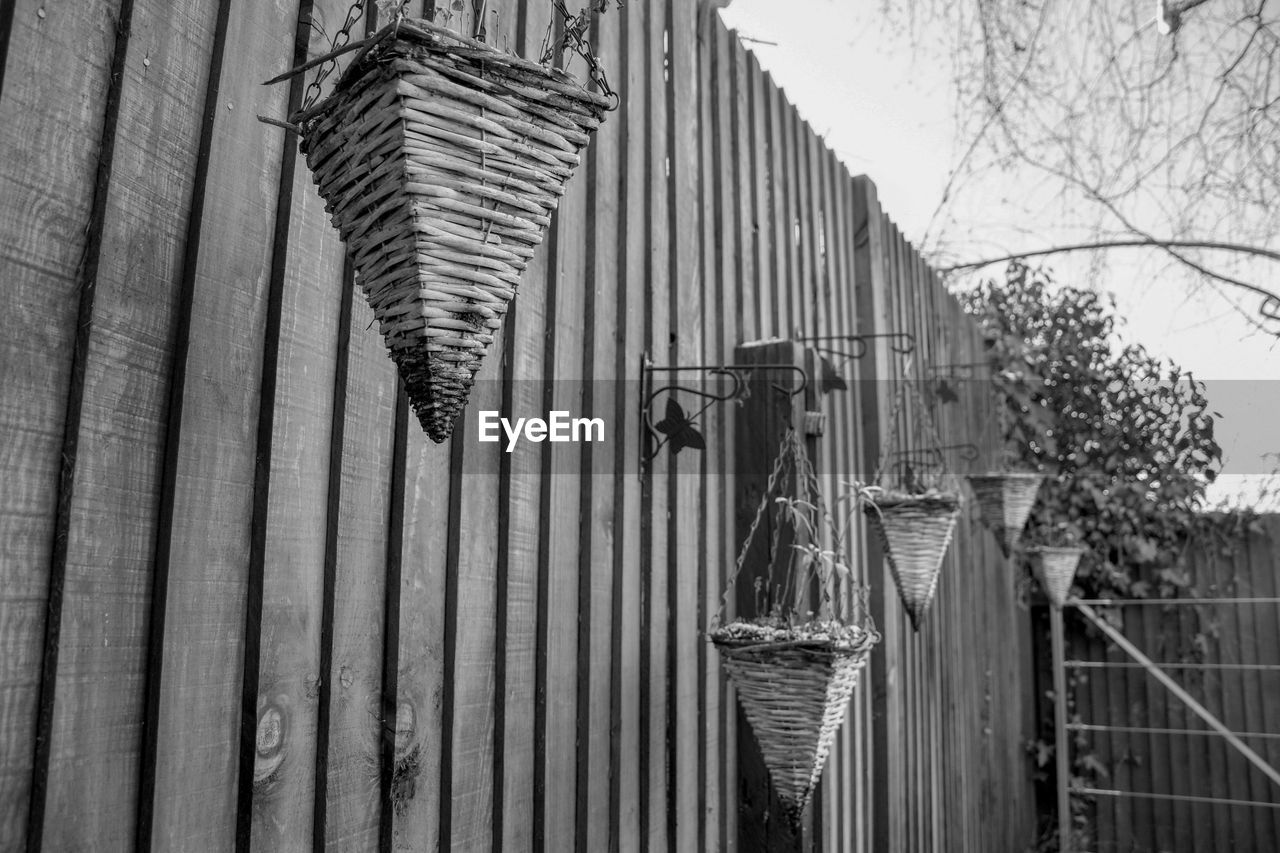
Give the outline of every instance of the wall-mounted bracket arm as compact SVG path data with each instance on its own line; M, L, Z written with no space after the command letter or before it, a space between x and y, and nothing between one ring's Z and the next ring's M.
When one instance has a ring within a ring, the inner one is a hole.
M863 358L870 350L870 340L885 339L889 341L888 346L892 352L904 355L913 353L916 344L914 336L904 332L858 335L833 335L796 338L796 342L809 345L813 351L836 358L838 370L850 361Z
M705 440L698 426L698 418L716 403L745 400L749 392L749 384L753 374L765 372L769 373L790 374L791 383L771 382L770 387L783 397L790 398L803 393L808 388L809 376L803 366L792 364L655 365L646 352L641 363L641 419L646 436L641 449L641 467L642 471L664 446L669 446L673 455L687 447L705 450ZM700 374L697 384L676 382L676 374ZM680 401L681 396L695 401L688 411ZM706 380L717 380L715 388L703 387ZM655 373L667 378L655 387ZM661 397L666 401L659 418L658 407Z
M905 482L910 482L912 475L930 469L946 469L946 451L954 451L959 459L966 462L976 461L980 455L980 448L972 443L955 443L892 451L887 456L886 462L891 467L899 470L901 478Z

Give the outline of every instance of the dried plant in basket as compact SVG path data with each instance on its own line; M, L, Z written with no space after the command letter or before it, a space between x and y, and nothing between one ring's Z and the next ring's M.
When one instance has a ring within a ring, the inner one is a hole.
M343 241L423 429L437 443L448 438L528 264L592 134L613 102L605 95L586 90L566 72L517 57L427 21L397 18L364 43L327 97L291 116L314 179Z
M761 521L772 513L768 574L755 582L755 611L721 625L722 606L708 635L717 648L757 741L775 789L793 825L797 825L816 785L861 669L878 636L844 553L842 535L826 510L813 468L795 431L787 431L749 533L741 549L724 597L727 601L742 570ZM814 586L820 591L816 612L809 607Z

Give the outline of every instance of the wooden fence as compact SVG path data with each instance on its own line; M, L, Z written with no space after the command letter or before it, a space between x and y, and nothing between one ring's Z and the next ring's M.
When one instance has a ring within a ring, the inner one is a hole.
M1118 796L1096 796L1090 815L1099 851L1232 850L1247 853L1280 850L1280 793L1273 782L1206 726L1193 712L1119 650L1102 641L1077 637L1068 658L1121 665L1113 668L1073 668L1080 678L1071 691L1078 724L1123 729L1119 731L1082 730L1074 748L1076 756L1091 755L1107 775L1088 780L1092 787L1120 792ZM1171 665L1167 670L1194 697L1273 767L1280 767L1280 607L1269 601L1255 604L1154 605L1121 607L1124 634L1153 661ZM1189 551L1190 576L1200 598L1280 598L1280 515L1262 517L1256 530L1241 538L1203 541ZM1154 799L1143 795L1197 798L1201 801ZM1182 734L1188 729L1206 734Z
M321 50L346 14L347 0L86 0L76 3L0 3L0 259L7 309L0 313L0 568L0 849L87 849L742 850L761 848L753 777L732 694L701 631L720 598L744 507L728 471L740 425L729 408L708 412L706 453L660 454L641 478L637 377L644 352L661 365L728 362L740 343L765 339L909 331L917 343L909 374L979 356L978 334L880 208L871 182L850 176L710 8L681 0L630 3L597 18L592 34L623 102L597 135L534 261L452 441L434 446L415 425L293 138L255 116L283 117L302 89L260 82ZM1034 812L1022 740L1032 731L1028 619L1013 603L1013 577L968 508L924 631L911 634L877 550L860 536L875 617L885 634L850 708L800 846L827 850L1019 850L1031 840ZM907 365L882 339L852 368L860 381L823 401L830 419L817 454L828 486L870 474L889 423L888 402ZM607 416L606 444L481 444L473 439L480 409L524 416L559 409ZM553 17L550 0L492 0L482 7L489 41L534 56ZM972 387L958 404L937 406L945 434L991 453L990 401ZM474 30L473 5L455 2L436 19Z

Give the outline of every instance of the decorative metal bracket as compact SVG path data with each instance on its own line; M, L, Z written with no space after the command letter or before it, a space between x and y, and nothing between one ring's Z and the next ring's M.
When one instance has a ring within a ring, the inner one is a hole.
M912 471L945 467L945 451L956 451L959 459L968 462L976 461L981 453L979 447L972 443L959 443L896 451L888 455L894 459L891 463L894 468L903 469L903 480L910 480Z
M991 369L991 363L988 359L982 361L937 363L924 365L924 372L935 384L931 387L929 392L931 397L942 404L954 403L959 401L959 395L948 380L960 378L960 372L966 372L983 368Z
M916 344L914 336L903 332L860 335L837 335L806 337L797 338L796 342L804 344L818 344L811 347L814 351L840 358L837 368L842 368L848 361L860 359L870 351L869 341L880 339L890 339L889 347L891 351L903 355L913 353ZM851 351L829 345L837 342L851 345Z
M686 447L705 450L705 442L696 420L715 403L744 400L749 394L749 382L752 374L763 371L790 372L793 376L793 384L770 383L773 389L788 399L802 393L808 388L809 378L807 371L800 365L784 363L768 364L675 365L656 366L645 352L641 366L641 418L646 434L646 441L642 443L640 464L642 471L664 446L669 446L673 455ZM704 378L711 377L728 380L729 388L712 391L699 386L683 385L674 381L655 387L653 377L656 373L670 374L685 373L701 373ZM676 398L676 394L684 394L704 402L688 414ZM663 416L660 420L655 418L655 410L659 398L665 394L667 401Z

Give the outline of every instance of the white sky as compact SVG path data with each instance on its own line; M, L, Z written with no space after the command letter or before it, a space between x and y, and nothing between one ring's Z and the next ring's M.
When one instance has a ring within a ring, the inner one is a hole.
M854 174L867 174L876 184L882 205L910 240L920 241L941 198L957 149L953 87L948 68L928 49L915 49L884 27L879 4L844 0L735 0L721 13L726 23L745 38L777 42L776 46L746 42L800 112ZM1260 454L1280 448L1280 339L1255 331L1221 295L1211 292L1190 294L1184 281L1166 268L1136 253L1113 266L1103 286L1114 292L1127 329L1126 339L1142 344L1155 355L1169 357L1202 380L1255 380L1250 382L1210 381L1207 394L1220 415L1218 439L1226 456L1226 471L1212 498L1257 491L1258 479L1244 480L1236 472L1266 473L1276 468L1276 460L1263 459ZM1047 209L1039 221L1026 221L1030 231L1022 244L1005 246L1013 252L1070 240L1078 236ZM988 187L982 199L998 208L1006 195L1026 195L1026 187ZM1273 264L1270 278L1255 279L1259 285L1280 293L1280 268ZM1066 279L1074 262L1056 258L1050 262ZM993 246L975 246L970 255L989 256ZM1258 298L1244 295L1243 302L1252 309Z

